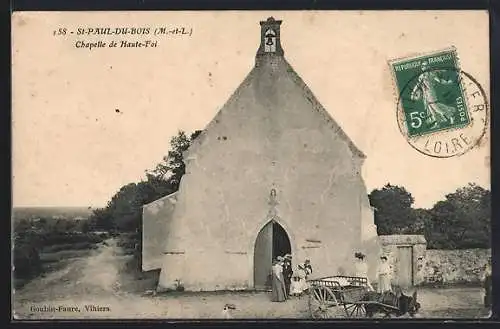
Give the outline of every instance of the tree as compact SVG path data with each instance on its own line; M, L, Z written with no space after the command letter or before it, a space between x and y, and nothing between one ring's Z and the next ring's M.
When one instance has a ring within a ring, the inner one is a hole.
M412 212L412 204L414 203L414 199L410 193L404 188L387 183L382 189L374 189L369 195L370 205L375 208L375 223L377 226L377 231L379 235L398 234L406 233L410 225L411 225L415 218Z
M490 221L491 215L491 192L475 184L470 183L465 187L457 189L454 193L449 194L445 196L445 200L437 202L430 211L433 220L428 221L425 231L426 237L429 243L429 248L445 249L488 248L490 244L491 225Z
M412 220L408 226L404 233L407 234L424 234L426 226L429 221L431 221L432 217L431 213L428 209L418 208L416 209L412 209L411 215L412 219Z
M98 208L94 210L92 214L89 218L89 229L94 230L100 230L109 231L115 229L115 223L111 209L108 202L108 206L104 208Z
M137 183L131 183L122 187L112 198L108 205L112 217L115 224L115 228L119 231L131 231L135 230L135 223L137 223L140 215L140 206L137 202L138 194Z
M179 131L177 136L173 137L170 143L171 145L171 149L163 159L163 162L159 163L152 171L147 171L147 179L157 183L160 181L165 181L169 183L172 190L177 192L181 178L185 172L184 153L189 147L192 141L198 137L201 134L202 130L197 130L188 137L185 132Z
M201 131L199 130L188 136L184 131L179 131L177 135L172 138L170 142L171 149L161 162L152 170L146 170L146 179L138 183L130 183L122 187L111 199L105 208L98 209L94 210L90 220L90 227L94 229L123 231L132 232L139 232L142 225L142 206L164 196L168 195L178 190L181 179L185 172L185 167L183 155L190 145L192 141L200 135Z

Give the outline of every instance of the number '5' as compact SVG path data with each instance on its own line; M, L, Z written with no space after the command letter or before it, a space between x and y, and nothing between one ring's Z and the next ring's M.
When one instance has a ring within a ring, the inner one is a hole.
M421 117L423 117L424 113L420 112L411 112L410 115L411 123L411 127L415 129L419 128L422 124L422 120Z

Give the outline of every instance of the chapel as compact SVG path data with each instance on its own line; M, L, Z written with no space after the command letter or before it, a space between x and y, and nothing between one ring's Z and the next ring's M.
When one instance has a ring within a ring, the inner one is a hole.
M320 103L285 58L281 40L281 21L271 17L260 23L260 44L256 54L254 67L193 143L184 155L186 169L178 191L144 206L143 215L142 269L146 271L161 269L158 290L173 289L180 283L187 291L212 291L216 290L265 289L269 287L272 262L278 255L292 254L294 265L309 258L314 269L313 276L320 277L352 273L354 265L354 253L360 251L367 255L370 271L370 279L374 280L380 249L373 213L361 173L362 166L366 156L354 144Z

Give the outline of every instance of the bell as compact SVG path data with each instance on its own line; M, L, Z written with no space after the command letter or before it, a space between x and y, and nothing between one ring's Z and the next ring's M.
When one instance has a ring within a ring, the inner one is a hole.
M270 46L274 44L273 39L272 41L272 36L267 36L266 45Z

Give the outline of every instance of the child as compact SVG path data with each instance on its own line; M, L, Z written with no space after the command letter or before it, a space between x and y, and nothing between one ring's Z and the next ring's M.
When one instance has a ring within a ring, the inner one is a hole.
M300 275L294 275L292 278L291 284L290 287L290 295L293 296L298 296L302 295L303 289L303 285L299 276Z
M283 271L283 277L285 285L285 288L287 296L291 295L290 294L291 288L291 284L293 273L291 261L293 257L289 254L288 254L284 256Z
M307 291L309 287L307 281L307 277L309 272L304 266L304 264L300 264L302 265L298 265L297 278L298 276L298 288L300 291L302 295L303 292L307 292Z

